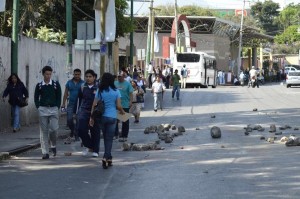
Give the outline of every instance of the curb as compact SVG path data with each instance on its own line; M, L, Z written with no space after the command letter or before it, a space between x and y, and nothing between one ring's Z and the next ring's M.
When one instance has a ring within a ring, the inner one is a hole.
M39 141L31 144L27 144L23 146L18 147L14 149L4 152L0 152L0 161L2 160L6 160L10 158L10 156L19 154L27 151L33 149L38 148L40 147L40 143ZM69 133L62 133L56 137L58 138L56 139L64 139L68 137Z

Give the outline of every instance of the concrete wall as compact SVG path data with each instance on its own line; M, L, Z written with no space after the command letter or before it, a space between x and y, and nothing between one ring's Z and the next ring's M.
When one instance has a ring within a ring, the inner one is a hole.
M53 69L53 74L52 78L60 82L62 88L62 92L64 92L64 88L67 81L72 78L72 71L70 74L67 67L67 56L66 47L37 40L25 37L20 37L19 43L18 74L20 78L28 88L29 94L29 105L21 110L21 121L22 125L28 125L32 123L38 122L38 117L34 102L34 91L36 84L43 79L41 71L44 66L49 64ZM2 60L5 71L1 77L1 94L5 88L4 80L8 78L10 74L10 39L8 38L0 37L0 57ZM87 54L87 69L93 69L98 75L100 71L99 63L100 65L100 56L99 52L92 51ZM1 117L0 122L0 131L10 126L10 107L5 104L1 103L0 106ZM73 48L73 69L80 68L84 72L84 51L78 51Z
M11 121L10 112L10 106L8 106L8 104L7 99L5 103L2 102L2 96L3 92L6 87L7 80L11 72L11 39L9 38L4 37L0 36L0 90L1 94L0 109L0 130L5 126L9 125Z

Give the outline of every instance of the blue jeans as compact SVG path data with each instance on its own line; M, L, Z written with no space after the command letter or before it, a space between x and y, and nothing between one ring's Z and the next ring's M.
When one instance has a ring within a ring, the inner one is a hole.
M67 124L71 131L71 136L75 135L76 137L78 136L77 133L78 135L76 128L75 129L74 116L74 106L76 105L68 104L67 109Z
M176 95L177 99L179 99L180 93L180 86L178 85L174 85L173 88L172 93L172 97L173 99L176 91Z
M122 122L122 132L121 137L126 138L128 138L129 130L129 120L125 121L127 122ZM118 128L118 124L116 122L115 129L115 136L118 136L118 132L119 132ZM124 111L128 113L129 113L129 108L123 108Z
M20 107L16 105L14 105L13 107L12 105L13 120L13 128L16 129L20 128Z
M100 141L100 128L99 121L96 120L93 127L92 128L89 124L90 116L90 112L83 110L81 110L78 114L78 134L82 141L83 145L87 148L92 149L94 153L99 153ZM89 129L90 131L90 136L89 133Z
M115 127L118 119L109 117L102 116L101 121L101 128L103 133L104 143L104 153L103 158L108 159L112 159L111 150L112 149L113 137L115 133Z

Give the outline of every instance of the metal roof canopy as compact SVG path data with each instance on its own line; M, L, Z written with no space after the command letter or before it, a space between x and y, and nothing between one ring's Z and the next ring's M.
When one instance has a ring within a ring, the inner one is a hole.
M222 37L228 37L233 44L234 45L238 45L239 41L240 24L235 23L231 21L225 20L219 18L208 16L187 16L188 20L189 20L192 34L215 34ZM272 42L274 38L271 36L260 33L259 29L253 27L243 26L243 39L242 37L243 46L248 47L258 47L261 43L265 43ZM171 33L172 26L174 18L174 16L155 16L155 26L158 30L158 32L163 33ZM148 16L135 16L134 19L136 23L136 28L135 32L147 32L148 28ZM184 31L182 26L180 23L179 28L179 32Z

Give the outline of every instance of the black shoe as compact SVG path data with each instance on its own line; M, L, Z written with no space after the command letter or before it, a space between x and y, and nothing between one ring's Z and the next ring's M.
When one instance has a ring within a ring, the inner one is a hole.
M113 166L112 161L113 160L109 159L107 161L108 166Z
M103 169L107 169L108 168L108 164L106 159L102 159L102 165Z
M157 112L157 109L154 109L155 112Z
M56 155L57 152L56 147L52 147L54 148L51 148L51 153L52 151L53 156L57 156Z
M161 107L161 112L163 110Z
M42 159L49 159L49 154L44 154L42 157Z

